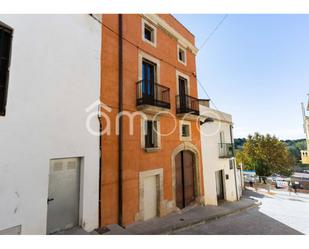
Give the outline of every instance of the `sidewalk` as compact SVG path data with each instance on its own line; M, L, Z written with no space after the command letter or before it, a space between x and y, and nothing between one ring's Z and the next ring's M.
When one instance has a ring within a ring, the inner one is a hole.
M246 195L240 201L236 202L225 202L219 206L205 206L207 207L198 206L186 211L180 213L173 213L167 216L160 218L155 218L148 221L140 222L130 225L124 229L113 224L113 227L109 227L110 231L104 235L119 235L123 234L140 235L150 235L169 234L173 232L182 230L189 227L197 225L206 223L209 221L220 218L224 216L239 212L249 208L256 207L260 205L260 203L246 197L248 193L247 191Z

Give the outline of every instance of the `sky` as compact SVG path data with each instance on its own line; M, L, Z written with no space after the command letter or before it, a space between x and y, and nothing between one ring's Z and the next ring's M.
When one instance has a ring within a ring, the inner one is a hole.
M256 132L274 135L281 139L294 139L305 138L301 106L301 102L307 103L307 95L309 91L309 15L237 15L229 14L198 53L196 61L197 65L197 77L218 109L233 115L234 129L234 138L245 137ZM195 35L196 47L200 48L204 41L225 16L211 14L199 15L195 14L189 15L176 14L175 17ZM207 98L207 96L199 85L199 98Z

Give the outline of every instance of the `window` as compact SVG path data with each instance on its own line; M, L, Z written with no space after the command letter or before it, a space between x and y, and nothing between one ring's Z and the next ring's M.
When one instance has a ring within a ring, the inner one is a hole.
M186 95L190 95L190 78L189 76L185 74L180 72L181 71L176 70L176 74L177 90L177 95L182 95L180 96Z
M0 22L0 116L5 116L7 100L8 83L9 75L10 57L11 51L12 33L12 29L8 27Z
M154 46L156 46L156 27L150 23L143 19L142 20L142 40Z
M229 167L231 171L234 167L234 159L230 159L229 162Z
M190 137L190 126L187 124L183 124L182 127L182 136L185 137Z
M225 142L224 133L222 130L220 133L220 140L221 148Z
M154 42L154 31L151 27L146 24L145 23L144 30L144 38L149 41L152 42Z
M178 61L182 63L182 64L186 64L186 53L185 49L181 47L178 45Z
M191 141L191 122L186 120L180 120L179 123L179 131L180 141Z
M146 120L145 123L145 148L158 148L158 122L156 121L150 120Z

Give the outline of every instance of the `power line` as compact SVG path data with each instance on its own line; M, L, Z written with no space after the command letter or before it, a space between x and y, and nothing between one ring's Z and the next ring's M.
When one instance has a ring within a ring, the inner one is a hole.
M208 93L201 82L200 82L198 78L196 78L198 83L199 84L201 88L204 92L208 98L212 103L212 104L214 107L220 114L225 122L228 122L225 118L221 111L220 111L216 105L213 100Z
M202 44L199 49L200 50L205 46L208 41L215 33L227 18L228 16L228 14L225 14L218 24L215 27L210 33L203 43Z
M122 36L122 39L127 42L127 43L140 50L154 57L155 57L160 60L160 61L165 63L178 70L189 74L193 74L194 72L186 70L186 69L179 67L175 65L168 61L158 57L159 56L155 55L147 50L144 49L137 45L133 42L126 38L127 37ZM105 28L110 31L115 35L119 37L120 35L110 27L94 16L95 15L90 14L91 17L98 22Z
M119 34L111 28L105 24L95 16L91 14L89 15L107 29L113 33L117 36L119 36ZM196 78L196 79L198 83L204 92L210 100L217 111L221 113L221 112L217 107L213 100L213 98L212 100L204 87L197 77ZM203 45L203 47L206 43L216 31L224 21L227 17L228 15L226 14L211 33L206 39ZM145 50L136 45L132 42L126 38L122 36L122 39L126 41L133 46L136 47L136 48L148 53L153 56L155 56L148 52L150 51L145 51ZM158 58L162 61L179 70L182 71L192 74L192 72L190 72L182 68L179 68L173 64L160 58ZM223 120L227 122L225 118L222 113L222 116Z

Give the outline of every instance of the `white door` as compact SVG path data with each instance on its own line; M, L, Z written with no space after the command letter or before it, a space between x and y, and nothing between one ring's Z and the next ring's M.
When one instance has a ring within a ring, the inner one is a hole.
M80 158L67 158L65 159L56 159L50 161L49 186L48 193L48 197L47 232L48 234L56 232L62 230L68 229L78 225L79 217L79 205L80 183Z
M157 176L149 176L144 179L144 220L147 220L153 218L157 216L158 204L157 185Z

